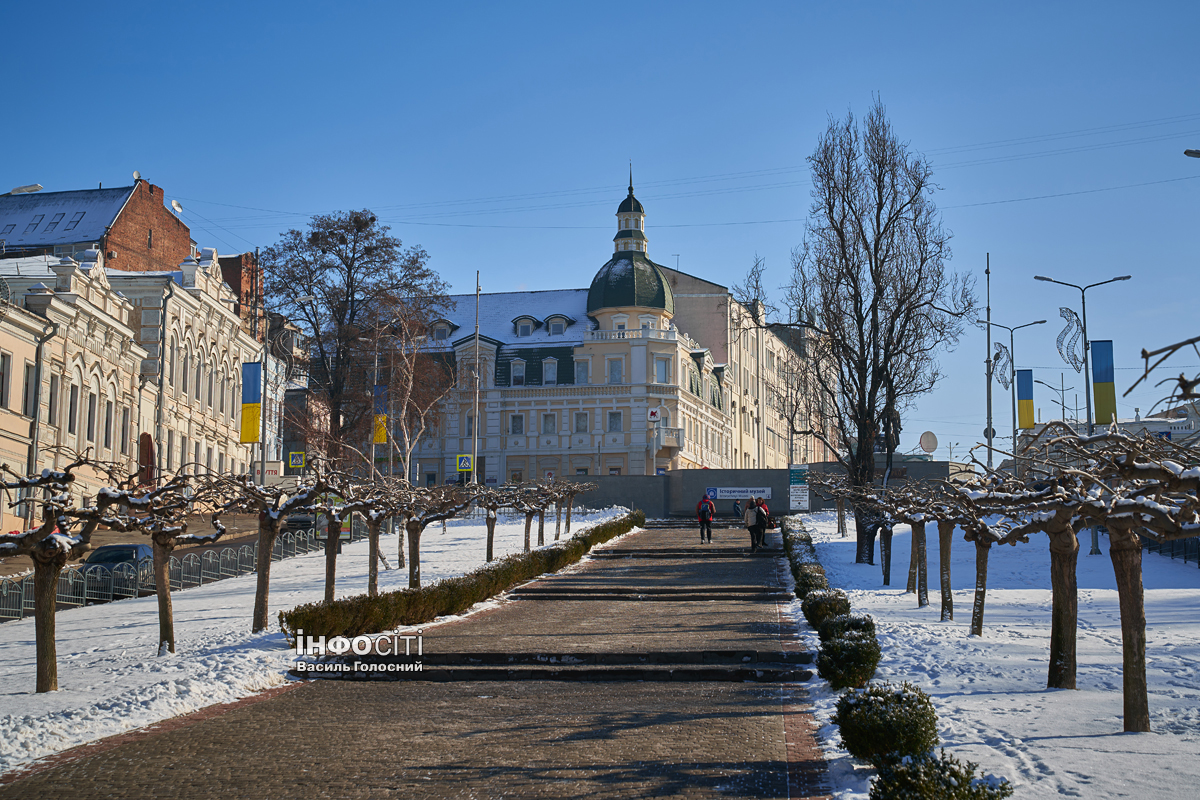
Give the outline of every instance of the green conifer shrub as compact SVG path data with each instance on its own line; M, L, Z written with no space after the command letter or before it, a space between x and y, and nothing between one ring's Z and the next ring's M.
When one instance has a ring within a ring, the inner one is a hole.
M871 783L869 800L909 800L917 797L923 800L997 800L1012 796L1014 789L1008 781L991 776L977 777L975 771L978 765L972 762L962 763L942 750L940 757L930 753L919 756L908 757L880 766L877 778Z
M859 632L873 636L877 633L873 618L867 615L844 614L826 618L820 625L818 631L822 642L841 637L852 631Z
M930 697L915 685L907 682L898 685L880 681L860 691L849 690L839 698L832 721L839 726L842 742L850 754L877 767L908 757L926 756L938 744L937 717Z
M827 618L851 613L849 597L841 589L826 589L809 592L804 598L801 606L802 612L809 623L814 629L819 629L822 622Z
M823 643L817 658L818 674L830 683L831 687L838 690L850 687L857 688L863 687L873 678L881 656L881 650L875 635L858 632L849 632L845 636L832 639Z

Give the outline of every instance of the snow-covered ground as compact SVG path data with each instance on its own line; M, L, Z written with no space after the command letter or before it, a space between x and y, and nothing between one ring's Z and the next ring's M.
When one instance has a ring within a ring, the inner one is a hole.
M35 694L34 626L32 618L0 624L0 773L71 747L216 704L229 702L284 682L294 658L275 622L278 611L322 599L324 591L324 554L317 552L277 562L271 567L270 632L256 635L249 631L257 576L250 574L173 594L177 653L157 658L157 604L151 597L63 611L57 614L58 692ZM443 535L440 524L429 527L421 538L423 583L471 572L485 563L486 532L482 520L454 520ZM345 545L338 559L338 596L361 594L366 591L368 542ZM495 534L496 558L523 551L524 521L506 523L502 517ZM603 511L573 515L573 533L628 512L614 507ZM407 568L380 572L381 592L407 587ZM396 566L397 537L381 537L381 548L392 567ZM553 541L553 517L547 516L547 541ZM536 544L536 519L531 539Z
M1101 537L1102 556L1088 556L1088 539L1082 537L1078 566L1079 608L1077 687L1075 691L1045 689L1050 623L1049 553L1046 537L1033 537L1027 546L992 548L983 638L968 636L974 585L974 546L956 534L951 560L955 621L940 623L936 529L928 531L930 605L918 611L915 594L904 594L912 533L906 526L895 530L891 588L883 587L880 566L854 565L854 539L838 537L833 513L805 516L830 584L847 590L854 610L875 617L883 656L875 679L914 682L931 695L938 713L941 742L948 753L980 764L981 771L1010 779L1019 798L1077 797L1191 799L1200 796L1200 568L1147 551L1143 558L1148 644L1148 675L1152 733L1122 733L1121 644L1118 601L1106 537ZM872 770L856 765L841 747L836 727L829 722L837 696L823 680L813 678L813 699L839 800L866 798ZM817 650L818 638L801 618L798 601L792 605L810 649Z

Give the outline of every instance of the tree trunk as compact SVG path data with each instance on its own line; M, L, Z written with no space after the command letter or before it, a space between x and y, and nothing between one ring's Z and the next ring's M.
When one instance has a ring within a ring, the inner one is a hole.
M531 550L531 530L533 518L535 512L530 511L525 514L524 543L524 552L528 554Z
M561 500L557 500L555 506L556 512L555 535L555 541L560 540L563 505Z
M912 528L914 541L913 548L916 553L917 567L916 589L919 609L929 605L928 591L926 522L922 521L913 524Z
M337 552L340 541L341 520L330 515L327 520L325 589L324 601L326 605L334 603L336 576L336 566Z
M173 611L169 573L169 561L173 546L173 541L170 546L160 543L156 537L152 536L153 571L154 571L159 621L159 631L157 652L161 654L164 642L170 653L176 653L173 623Z
M570 535L571 523L571 517L573 502L573 495L567 498L566 509L565 533Z
M844 499L840 498L836 500L837 514L837 518L838 532L843 539L847 536L846 516L845 509L845 503Z
M409 589L417 589L421 587L420 558L420 540L424 527L417 519L407 521L405 526L408 538L409 548Z
M545 542L544 531L545 509L542 508L537 511L538 523L538 547L544 546Z
M877 528L863 519L863 514L859 513L858 509L854 509L855 513L856 537L857 542L855 563L861 563L874 565L874 549L876 532Z
M1077 594L1076 569L1079 546L1077 538L1068 522L1062 531L1050 533L1052 597L1052 609L1050 655L1047 688L1075 689L1077 660L1076 637L1078 607Z
M398 548L397 561L398 559L397 569L400 569L406 566L405 555L405 532L401 529L397 529Z
M883 586L890 586L890 577L892 549L891 550L893 531L891 524L885 524L880 526L879 530L880 534L880 553L882 565L883 577Z
M910 538L910 557L906 587L905 593L915 593L917 589L917 578L918 564L916 543L917 529L917 523L911 523L912 535Z
M488 508L485 521L487 532L486 561L491 562L494 557L494 535L497 522L496 510Z
M984 612L987 586L988 560L992 543L977 537L975 541L976 553L976 582L969 635L982 636Z
M267 629L269 623L268 618L268 608L273 545L278 535L278 527L271 525L269 521L260 521L258 536L258 545L256 562L257 582L255 601L252 619L252 632L258 633Z
M36 662L36 693L58 691L55 631L58 578L66 560L64 555L57 552L44 561L38 552L33 559L34 570L35 638Z
M1119 598L1122 632L1124 720L1124 732L1150 732L1146 668L1146 629L1142 572L1142 551L1140 538L1131 528L1119 529L1109 523L1110 557L1113 563Z
M939 539L939 564L941 599L941 621L953 620L953 601L951 585L951 551L952 539L955 526L953 522L939 520L937 524Z
M378 592L378 569L380 537L383 520L367 517L367 523L369 546L368 591L368 596L376 596Z

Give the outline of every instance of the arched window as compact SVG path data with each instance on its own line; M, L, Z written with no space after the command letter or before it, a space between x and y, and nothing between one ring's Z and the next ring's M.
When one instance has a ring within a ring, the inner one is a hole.
M206 404L209 409L211 409L213 405L214 386L215 376L215 364L213 369L208 370L206 393Z
M168 377L169 385L174 389L176 377L175 373L176 369L176 362L178 354L178 348L174 336L172 336L170 342L169 356Z
M185 352L183 356L181 376L181 384L180 388L185 397L187 396L190 370L191 358L190 352Z
M224 414L226 410L226 397L228 390L228 379L223 373L222 376L219 391L219 413Z
M194 392L194 398L200 401L203 376L205 369L205 362L203 352L198 357L196 365Z

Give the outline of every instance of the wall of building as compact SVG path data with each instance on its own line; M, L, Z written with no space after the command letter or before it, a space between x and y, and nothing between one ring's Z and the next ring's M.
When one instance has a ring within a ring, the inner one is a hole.
M176 269L177 265L192 254L192 242L189 227L164 205L163 189L143 180L138 182L123 210L118 215L103 242L106 260L111 267L119 270L140 272Z

